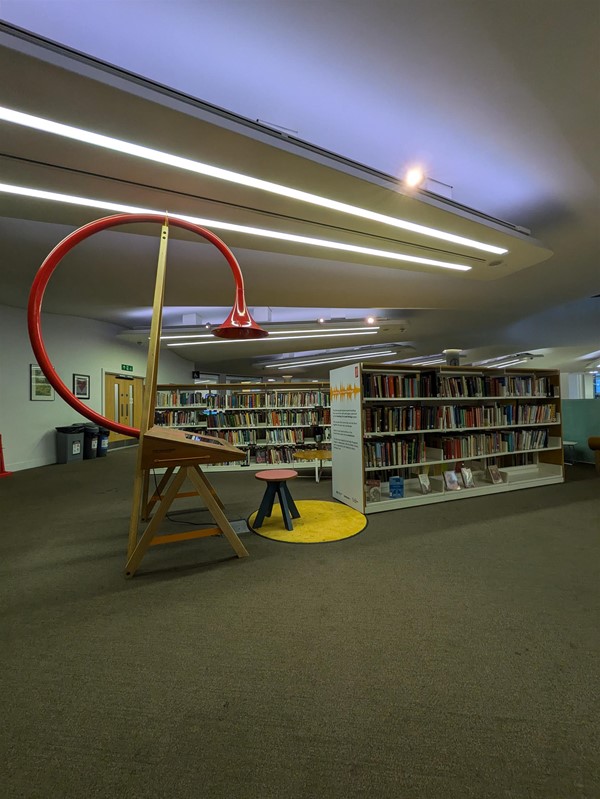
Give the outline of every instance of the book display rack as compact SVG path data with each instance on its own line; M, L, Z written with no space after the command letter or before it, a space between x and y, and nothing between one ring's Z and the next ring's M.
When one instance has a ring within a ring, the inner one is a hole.
M155 421L157 425L205 433L219 437L235 447L245 450L247 456L244 462L232 462L206 467L206 471L251 470L281 468L281 464L293 464L295 469L315 469L314 464L307 460L295 460L295 453L328 448L331 436L329 384L324 382L297 383L161 385L157 386L157 399Z
M462 368L442 366L435 368L396 368L370 364L357 364L333 370L330 375L332 428L333 496L365 513L369 513L560 482L564 482L564 473L559 394L560 376L557 370Z

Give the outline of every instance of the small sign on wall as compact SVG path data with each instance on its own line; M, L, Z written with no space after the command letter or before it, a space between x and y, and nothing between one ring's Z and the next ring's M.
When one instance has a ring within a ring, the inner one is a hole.
M133 372L133 365L121 364L121 370L124 371Z

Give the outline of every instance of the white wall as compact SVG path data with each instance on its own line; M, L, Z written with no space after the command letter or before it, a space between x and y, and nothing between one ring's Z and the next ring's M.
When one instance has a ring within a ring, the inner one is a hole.
M0 425L6 470L15 471L56 463L55 427L81 421L81 417L57 395L53 402L30 401L29 380L29 365L35 362L28 335L25 310L0 305ZM46 314L42 318L42 329L46 348L51 361L64 383L71 389L73 373L90 375L91 381L89 407L103 413L103 372L121 372L121 363L134 366L133 376L145 377L147 351L144 347L119 340L115 337L122 328L115 325L77 317ZM161 351L158 380L162 382L189 383L192 378L193 363L170 352Z

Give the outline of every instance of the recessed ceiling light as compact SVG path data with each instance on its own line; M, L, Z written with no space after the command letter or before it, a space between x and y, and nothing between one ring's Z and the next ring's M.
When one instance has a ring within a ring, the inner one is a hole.
M464 264L457 264L393 252L309 237L265 229L239 225L223 221L207 219L169 212L168 216L185 220L205 227L233 231L278 240L294 242L306 245L379 257L403 262L414 263L459 271L470 271L472 267ZM0 192L88 207L127 213L148 213L164 215L164 210L148 209L118 203L92 199L1 183Z
M300 190L260 179L176 155L79 128L0 106L0 120L78 141L180 169L247 186L359 217L379 222L427 236L497 254L506 253L506 249L400 219Z
M416 166L408 169L405 175L404 180L407 186L412 188L417 187L421 185L425 179L425 175L421 167Z
M321 317L317 320L319 324L324 324L325 322L325 318Z
M371 316L369 316L368 318L367 316L366 322L370 325L374 324L375 322L375 318Z

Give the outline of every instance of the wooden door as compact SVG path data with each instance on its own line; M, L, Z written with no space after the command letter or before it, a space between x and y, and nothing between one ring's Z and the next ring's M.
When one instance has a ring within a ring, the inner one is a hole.
M139 428L141 423L142 401L143 382L142 378L111 374L106 373L105 378L105 417L125 425ZM111 431L109 438L109 443L118 441L133 440L126 436Z

